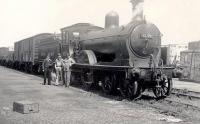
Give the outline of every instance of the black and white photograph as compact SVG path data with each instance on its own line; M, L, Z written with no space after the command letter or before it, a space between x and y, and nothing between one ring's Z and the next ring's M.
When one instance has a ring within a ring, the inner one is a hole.
M200 124L200 0L0 0L0 124Z

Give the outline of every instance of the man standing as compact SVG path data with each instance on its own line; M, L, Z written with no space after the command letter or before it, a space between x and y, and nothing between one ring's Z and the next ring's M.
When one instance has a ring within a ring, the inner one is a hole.
M72 64L76 63L75 62L74 59L70 56L69 55L66 59L65 58L63 62L64 66L64 81L65 87L69 87L70 83L71 72L71 68Z
M51 85L51 70L52 62L49 55L48 54L46 58L43 62L43 63L42 67L44 72L44 81L43 85L47 84L46 83L46 77L48 80L48 85Z
M55 61L56 77L56 84L54 85L59 85L59 79L61 78L62 81L62 72L63 60L60 53L59 52L58 57Z

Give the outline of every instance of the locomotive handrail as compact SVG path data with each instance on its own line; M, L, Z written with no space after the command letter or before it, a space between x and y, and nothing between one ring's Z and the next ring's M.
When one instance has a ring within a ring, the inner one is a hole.
M173 67L157 67L154 69L176 69ZM153 69L150 67L138 67L141 69Z
M75 63L71 66L80 66L91 67L95 67L93 68L98 67L111 68L120 69L124 68L122 69L132 69L135 67L127 66L120 66L106 65L99 65L95 64L97 65L83 64L79 63ZM160 68L165 69L174 69L174 67L156 67L156 69L162 69ZM139 67L139 69L152 69L149 67Z
M72 67L76 67L76 66L80 67L84 67L82 68L87 67L94 69L99 69L97 68L103 69L107 69L105 70L109 69L122 70L127 69L131 69L135 67L127 66L120 66L106 65L94 65L86 64L76 63L72 65Z

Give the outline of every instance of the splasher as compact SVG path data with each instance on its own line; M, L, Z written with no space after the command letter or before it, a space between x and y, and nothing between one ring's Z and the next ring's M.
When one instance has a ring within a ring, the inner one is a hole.
M129 1L132 3L133 17L132 20L144 20L143 10L144 4L144 0L133 0Z

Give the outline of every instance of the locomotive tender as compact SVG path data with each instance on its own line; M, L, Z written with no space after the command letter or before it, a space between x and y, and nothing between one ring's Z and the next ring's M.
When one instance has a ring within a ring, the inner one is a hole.
M68 52L71 56L73 56L76 62L72 67L72 82L76 82L78 77L85 87L89 87L93 84L100 85L107 94L111 94L116 91L120 91L123 96L126 96L131 99L138 98L145 89L149 88L153 89L154 94L158 98L162 98L167 96L170 94L172 87L172 68L167 67L163 67L162 59L160 59L161 51L161 34L158 28L154 24L150 23L145 20L134 20L125 26L118 27L119 22L119 18L118 14L114 12L111 12L106 15L105 29L87 30L87 28L83 31L81 25L80 27L81 33L76 26L76 30L73 31L74 39L66 41L69 47ZM65 31L65 36L67 33Z

